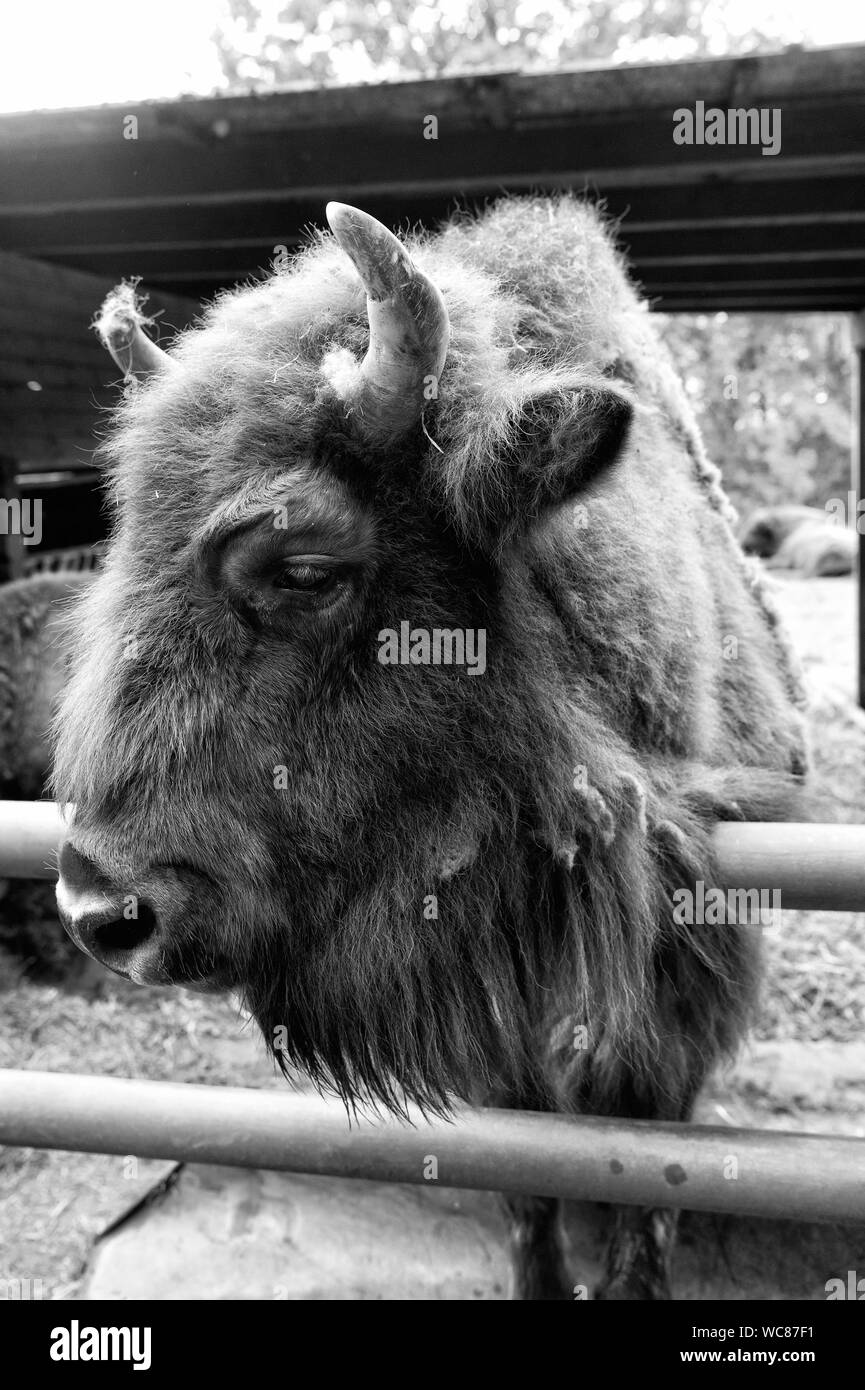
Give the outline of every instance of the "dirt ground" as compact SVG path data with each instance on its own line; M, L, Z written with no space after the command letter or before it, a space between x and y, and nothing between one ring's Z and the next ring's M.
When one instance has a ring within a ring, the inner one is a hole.
M815 798L815 819L853 823L865 820L865 713L855 704L856 594L854 577L804 580L786 575L775 580L776 599L800 662L809 699L809 718ZM766 932L767 982L757 1036L767 1039L862 1041L865 1029L865 914L784 912L781 930Z
M767 975L755 1045L732 1087L714 1086L704 1101L703 1121L772 1124L778 1127L865 1133L865 1090L862 1061L865 1015L865 914L785 913L782 927L766 933ZM113 978L83 978L76 993L24 979L19 966L0 951L0 1066L59 1072L73 1071L259 1087L280 1085L251 1029L228 1000L175 991L141 990ZM44 1297L75 1298L95 1239L161 1181L170 1180L172 1166L151 1161L0 1148L0 1299L8 1279L43 1280ZM778 601L802 661L813 704L811 719L816 778L825 795L821 819L858 822L865 818L865 717L854 704L855 592L853 579L802 580L786 576L777 581ZM808 1074L800 1087L777 1080L778 1058L807 1057Z

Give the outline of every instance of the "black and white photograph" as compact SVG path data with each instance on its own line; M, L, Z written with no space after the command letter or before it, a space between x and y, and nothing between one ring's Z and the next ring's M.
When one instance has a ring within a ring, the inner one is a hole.
M642 1372L700 1363L806 1364L828 1376L850 1319L817 1304L865 1301L865 315L865 11L844 0L250 0L10 1L0 17L0 1295L4 1345L26 1375L149 1374L249 1366L306 1326L286 1303L560 1301L579 1342ZM365 1361L374 1326L318 1313L318 1330Z

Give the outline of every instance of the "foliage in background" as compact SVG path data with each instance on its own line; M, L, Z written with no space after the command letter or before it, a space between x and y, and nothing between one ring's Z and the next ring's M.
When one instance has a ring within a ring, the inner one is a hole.
M824 507L830 497L846 498L851 482L851 349L849 323L842 314L715 314L707 315L657 315L658 324L676 362L701 427L708 454L723 471L725 486L734 504L743 514L755 506L784 501Z
M360 80L379 81L504 69L537 70L595 62L665 61L776 49L809 37L794 28L781 7L762 28L747 26L732 34L729 0L431 0L283 0L227 0L226 18L213 36L231 90L261 90L292 82L335 83Z
M213 38L231 91L266 91L285 84L392 80L506 69L547 70L597 63L663 61L775 50L811 37L794 29L781 8L758 28L728 0L402 0L227 0L226 18ZM722 469L730 496L742 513L767 502L788 501L823 505L830 496L846 496L850 471L850 346L846 322L841 315L712 315L669 318L662 325L700 420L709 454Z

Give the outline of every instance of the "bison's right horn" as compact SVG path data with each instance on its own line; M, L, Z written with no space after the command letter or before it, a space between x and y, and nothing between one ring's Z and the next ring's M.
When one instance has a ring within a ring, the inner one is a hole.
M172 358L143 332L143 326L151 321L142 314L140 300L133 283L124 283L114 289L106 298L94 325L98 334L127 381L133 378L142 379L175 365Z
M331 376L332 384L372 432L385 437L402 432L419 419L425 399L433 398L447 352L450 332L448 314L440 292L430 280L418 270L402 243L375 218L349 205L333 202L326 207L327 220L338 242L356 268L366 290L370 340L363 363L346 362L347 353Z

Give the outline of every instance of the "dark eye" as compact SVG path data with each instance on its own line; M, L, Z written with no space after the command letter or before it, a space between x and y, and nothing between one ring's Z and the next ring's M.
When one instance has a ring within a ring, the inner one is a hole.
M324 591L333 584L335 577L332 570L315 564L298 561L284 565L274 577L274 586L284 590L316 593Z

